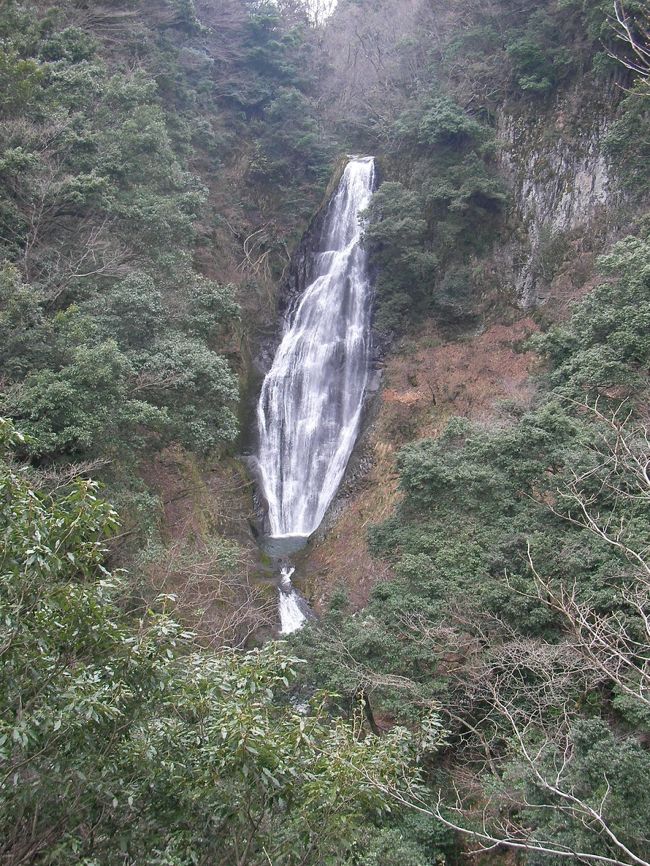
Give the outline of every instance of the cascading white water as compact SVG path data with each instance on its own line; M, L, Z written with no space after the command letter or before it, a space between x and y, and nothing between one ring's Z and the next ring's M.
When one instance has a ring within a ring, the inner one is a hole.
M272 537L309 536L317 529L340 483L356 439L369 369L371 296L365 253L360 245L362 229L358 216L370 203L374 180L374 159L353 159L347 166L327 214L319 250L315 254L315 279L305 290L287 326L271 369L265 379L258 407L259 467L268 509Z
M281 625L281 634L290 634L300 629L306 621L306 616L303 609L303 603L298 594L293 587L291 579L295 569L291 568L284 568L281 575L280 588L279 610Z
M372 295L365 252L360 244L362 232L359 214L369 206L376 176L373 157L351 159L329 206L313 262L313 281L304 290L288 322L271 368L264 381L257 411L259 442L258 462L261 485L268 504L268 517L272 539L308 538L318 527L339 486L357 437L370 365L370 328Z

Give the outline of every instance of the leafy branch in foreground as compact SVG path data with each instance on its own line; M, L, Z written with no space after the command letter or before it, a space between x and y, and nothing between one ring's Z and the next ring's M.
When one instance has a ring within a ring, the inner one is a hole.
M202 650L170 615L173 598L162 595L153 609L129 615L123 608L128 586L119 574L111 574L104 565L106 538L117 528L117 516L91 481L75 478L51 491L30 470L14 462L10 448L21 440L7 421L1 424L4 457L0 457L0 781L0 861L6 866L37 863L168 864L210 863L258 866L269 863L345 862L350 848L364 849L360 831L386 813L389 803L380 788L401 786L413 777L414 743L403 727L382 738L368 735L358 715L352 724L330 720L317 696L305 715L289 702L288 686L298 664L282 644L270 643L263 650L248 652Z

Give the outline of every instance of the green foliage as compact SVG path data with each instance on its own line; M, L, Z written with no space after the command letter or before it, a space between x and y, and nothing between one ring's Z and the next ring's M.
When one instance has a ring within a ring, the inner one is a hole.
M40 59L47 61L64 61L70 64L74 64L91 59L96 54L97 44L90 34L77 27L68 27L52 34L44 40L39 52Z
M385 331L403 330L409 320L434 312L440 317L461 318L469 313L465 298L473 291L473 279L464 279L470 273L465 263L468 256L486 248L498 228L507 199L503 183L495 174L488 157L490 132L447 100L441 100L426 115L426 150L420 150L423 141L417 121L418 109L414 108L397 126L402 137L396 147L414 147L412 169L408 184L386 180L374 196L369 209L365 239L372 263L377 269L377 325Z
M3 370L0 404L30 432L25 451L43 461L106 457L114 461L116 475L143 453L175 441L200 452L229 445L239 434L233 408L239 394L233 367L241 363L232 328L239 315L235 287L207 278L198 269L197 242L201 250L201 271L230 273L240 260L238 250L215 251L214 225L238 223L244 238L249 211L271 197L260 189L281 183L292 202L286 221L301 219L296 202L324 179L332 151L320 128L310 90L315 80L308 57L307 37L296 17L270 3L244 5L233 17L225 10L205 11L209 25L199 24L192 0L167 0L152 11L139 2L107 8L98 16L82 14L74 2L28 7L12 1L0 11L2 103L0 125L0 258L0 327ZM216 214L203 178L213 187L224 160L255 150L260 154L257 169L252 161L238 199L217 195L229 217Z
M115 285L101 297L102 311L98 317L101 331L114 337L118 343L126 347L139 347L151 345L160 333L165 319L162 293L148 273L134 271ZM97 305L93 300L92 307Z
M254 653L204 652L169 614L170 597L127 616L134 594L132 581L106 569L107 538L118 530L116 516L90 481L58 482L5 456L0 463L0 654L1 850L8 862L67 864L307 863L437 865L453 852L453 838L435 821L390 814L383 788L413 781L415 760L432 783L434 754L446 741L433 707L462 708L473 729L451 726L465 767L484 767L486 781L471 792L482 802L502 784L509 816L530 811L535 830L571 847L593 844L591 826L559 814L518 756L511 733L481 692L530 647L543 654L566 640L558 614L537 594L528 551L552 586L569 586L595 616L616 616L637 636L640 623L624 592L631 575L629 560L582 526L568 487L579 476L587 499L624 543L647 550L648 508L625 470L602 462L602 447L617 445L613 431L578 406L586 396L603 408L646 399L649 356L648 237L621 242L602 263L611 278L578 307L570 321L533 342L549 364L538 405L489 429L454 420L440 439L412 444L398 457L403 501L394 515L369 533L372 551L391 562L396 578L376 587L365 612L351 616L341 596L327 615L296 638L306 670L278 644ZM319 116L315 42L292 3L204 4L200 23L192 0L90 4L23 4L9 0L0 11L0 401L27 435L2 422L2 437L35 465L94 459L113 461L116 475L137 474L137 459L173 441L197 452L223 447L236 438L236 290L205 275L239 273L241 240L261 225L286 236L313 207L335 150ZM378 273L378 323L385 332L399 330L433 311L442 321L467 319L481 284L475 260L496 238L508 199L493 164L493 110L505 100L551 99L608 44L608 0L553 0L540 4L459 4L469 27L432 53L429 32L399 53L398 63L422 55L403 88L381 94L400 108L356 121L381 140L388 177L372 201L365 240ZM622 690L578 677L567 690L566 704L544 708L527 733L532 747L567 707L571 720L570 749L541 753L549 768L571 754L569 785L596 807L605 800L612 828L634 848L644 844L649 761L633 732L648 730L648 715ZM630 92L608 137L608 152L631 190L645 191L647 102L640 88ZM138 478L120 491L137 521L156 523L161 503ZM513 705L530 712L525 686L555 684L555 661L544 679L523 659ZM294 677L310 696L316 683L332 690L302 715L289 698ZM359 696L387 722L409 723L376 738L362 721ZM237 547L215 546L216 574L236 567ZM550 274L561 239L547 238L537 265ZM351 715L352 725L328 717L323 701ZM471 752L475 732L494 739ZM464 613L460 640L449 623ZM503 772L499 780L488 774L490 760Z
M117 528L116 513L100 498L94 483L80 480L50 494L36 475L13 463L8 453L0 462L0 582L0 644L3 662L0 678L0 754L4 765L0 788L0 821L3 857L26 862L183 863L207 859L217 862L261 863L266 856L293 865L312 855L323 862L340 862L348 846L366 847L359 829L388 811L380 786L394 784L408 769L414 755L407 732L398 728L382 739L361 732L361 726L329 721L316 699L307 715L299 713L283 699L297 663L280 644L270 644L261 651L246 653L201 651L168 613L169 597L135 619L127 617L119 605L125 591L124 578L105 569L106 540ZM0 429L5 448L23 441L4 420Z
M405 499L398 516L370 532L375 551L391 556L412 587L424 579L428 588L439 582L441 595L466 591L477 573L492 579L475 588L478 594L488 587L487 607L492 605L504 568L527 570L523 538L539 525L545 526L536 543L542 543L547 570L568 576L579 566L583 586L593 588L617 567L604 547L581 551L589 570L585 571L571 549L577 543L564 523L558 523L541 502L555 496L556 489L573 473L591 477L595 493L603 477L599 467L602 456L596 445L601 432L574 407L586 399L616 408L624 396L642 401L647 386L649 313L645 301L648 294L647 237L631 237L616 245L600 264L612 278L582 301L567 324L531 341L544 353L552 365L546 383L555 390L534 410L496 430L484 430L459 419L450 423L441 438L414 443L401 452L398 463ZM625 506L627 526L639 524L633 501ZM615 497L607 504L601 491L601 507L617 510L622 506Z
M248 134L252 135L254 142L253 158L250 168L250 180L269 186L283 184L303 177L310 184L318 183L326 185L335 153L330 135L323 127L315 102L316 80L313 69L313 59L308 59L309 45L305 34L306 21L285 21L281 9L271 2L252 3L244 28L241 57L238 62L236 72L226 85L226 93L246 121Z
M313 102L297 88L284 87L266 107L263 121L253 125L259 129L258 146L259 155L253 167L253 173L268 182L277 183L289 178L298 171L309 177L324 182L329 178L331 161L333 156L331 144L324 135L314 112Z
M586 800L597 811L607 790L603 817L614 834L633 850L643 850L647 815L650 814L650 800L643 780L650 769L650 757L634 737L618 737L603 720L596 719L577 721L572 730L571 746L575 754L571 769L570 783L577 796ZM593 849L593 836L589 829L577 821L560 821L556 813L548 812L535 816L540 835L549 831L562 843L578 850ZM532 778L529 782L532 802L536 802L535 783ZM599 849L605 856L611 851L604 842ZM548 754L549 764L559 756Z
M439 824L426 817L410 814L397 821L388 822L377 831L369 833L366 849L355 863L361 866L431 866L446 862L446 856L452 854L454 841L452 834Z
M287 82L298 77L297 59L292 50L299 38L296 28L285 30L280 11L273 3L264 1L255 5L246 26L247 35L246 46L246 61L258 76L256 83L261 89L269 82Z
M547 334L532 340L532 345L546 355L553 365L549 381L558 392L579 400L587 395L591 398L602 395L614 400L630 397L640 397L647 388L647 371L650 360L650 305L648 301L650 238L646 228L640 236L627 238L615 246L600 262L602 270L613 278L592 292L582 303L566 326L557 327Z
M605 147L616 171L626 187L636 197L640 199L648 192L650 185L648 178L647 167L650 155L650 95L647 82L638 82L623 101L620 107L620 115L608 131L605 143Z
M33 339L34 334L39 332L43 324L42 294L23 283L16 268L6 265L0 272L0 347L0 361L5 374L13 378L22 376L35 364L42 349Z
M431 314L444 321L462 321L468 314L467 297L475 290L474 280L454 280L453 273L469 274L469 262L487 249L500 229L507 200L507 192L494 164L494 133L481 116L463 108L449 96L440 94L444 89L439 81L431 82L432 70L427 69L425 78L412 88L403 100L405 106L386 132L382 146L386 153L384 171L386 178L375 195L368 212L369 223L365 235L372 265L376 267L378 292L377 325L384 331L403 331L410 322Z
M238 433L237 420L229 406L233 405L238 395L237 384L224 359L206 349L202 342L192 337L174 336L157 342L143 359L139 371L143 388L154 403L169 410L170 424L165 434L196 450L208 450L221 440L232 441Z
M507 53L513 64L518 86L524 91L542 94L551 90L553 86L554 71L552 63L538 43L532 36L523 36L513 42L508 46Z
M113 340L93 346L81 345L71 353L70 362L57 370L45 369L28 375L24 381L6 394L5 406L14 418L20 419L30 438L27 447L30 453L37 455L65 454L71 456L117 447L120 435L126 435L141 423L150 426L162 425L165 419L144 403L128 398L128 381L133 373L130 363Z
M309 662L305 680L322 682L339 694L337 706L344 710L362 688L376 713L418 727L424 707L440 706L452 724L452 747L447 754L454 786L459 784L453 768L476 762L477 774L468 788L466 802L488 801L487 816L516 802L530 840L610 857L619 853L599 826L561 808L566 801L541 782L546 778L593 810L601 809L606 825L638 856L648 856L644 829L650 809L646 791L647 755L638 735L647 731L649 715L633 669L628 689L595 663L582 626L572 626L566 607L622 636L618 647L645 646L646 578L650 501L640 465L646 464L647 430L633 416L647 414L648 335L648 238L646 230L615 245L600 263L609 280L578 304L570 320L532 341L550 362L536 406L487 427L454 418L440 437L408 444L397 457L402 496L394 515L369 531L371 552L391 563L396 577L375 587L366 609L352 615L337 601L319 624L313 624L298 637L300 652ZM388 828L373 843L372 856L420 863L418 845ZM431 803L436 801L441 775L431 771ZM643 649L634 658L642 670L645 656ZM531 853L529 863L542 862Z
M602 67L603 47L614 40L609 21L612 11L610 0L550 0L523 8L506 0L491 9L480 8L468 9L472 26L463 29L450 43L444 60L450 65L462 58L465 70L459 74L452 68L452 75L460 78L464 88L468 85L485 100L486 108L493 110L501 99L547 98L579 74L589 71L593 67Z
M469 320L475 312L477 304L478 284L477 276L471 268L462 265L449 267L445 272L438 288L436 302L446 316L452 319Z
M27 452L40 456L121 454L176 439L194 450L205 451L238 435L236 420L230 409L238 397L236 382L224 358L209 349L204 341L218 329L219 319L204 321L212 310L231 316L235 310L224 288L199 280L188 292L189 297L172 321L163 314L161 295L150 276L134 271L97 302L87 302L88 314L73 306L51 319L46 317L43 297L32 296L13 269L5 269L0 287L4 296L0 328L5 337L5 371L14 373L14 384L5 390L4 405L14 418L20 419L30 437ZM176 330L176 325L185 326L195 337Z
M548 94L575 68L575 52L562 43L563 30L569 23L566 16L556 11L554 15L545 10L539 10L529 17L525 27L507 46L506 53L512 65L513 75L517 85L524 92L541 95Z
M610 0L559 0L558 9L562 11L567 10L573 14L577 14L584 23L587 37L594 42L598 40L608 40L612 38L611 21L610 17L612 13ZM630 8L632 4L625 8Z
M478 122L447 97L435 96L424 101L417 109L412 108L403 113L395 125L397 133L402 137L411 137L419 144L426 147L433 147L441 145L452 147L461 147L474 143L478 143L485 139L487 130Z
M435 255L428 249L427 236L428 228L421 196L404 188L401 183L385 182L374 196L368 213L369 223L365 232L365 241L373 263L379 270L377 281L378 298L376 319L378 327L388 331L401 328L408 319L424 309L433 284L437 263Z
M0 54L0 108L3 114L8 114L23 109L31 104L35 96L41 80L41 71L34 61L21 59L16 51L7 51L3 49Z
M507 203L507 195L502 180L495 176L493 167L486 164L485 160L472 151L456 163L448 166L444 172L424 185L427 202L436 219L433 233L441 250L446 248L448 257L454 253L466 256L470 252L482 252L494 237Z
M0 325L4 378L1 398L4 410L19 419L30 435L25 450L42 459L109 455L125 461L129 453L175 440L201 452L236 438L237 424L231 408L238 396L237 384L223 351L231 324L238 314L233 287L219 285L194 272L189 254L196 239L195 221L204 207L206 191L187 166L188 142L180 126L165 112L156 78L143 67L131 75L103 57L101 39L68 21L65 11L45 21L10 4L0 16L5 35L5 95L21 102L23 121L0 123L0 217L3 252L7 259L0 281ZM178 13L186 25L193 9L187 3Z

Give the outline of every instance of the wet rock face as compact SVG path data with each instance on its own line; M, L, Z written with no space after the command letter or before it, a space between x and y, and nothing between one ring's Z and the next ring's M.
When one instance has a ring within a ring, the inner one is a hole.
M545 240L571 233L588 232L590 226L602 220L619 195L612 178L612 173L604 152L604 141L608 130L609 118L604 115L591 118L589 124L577 129L569 124L563 112L559 109L554 116L539 117L532 123L530 117L515 117L505 112L499 116L497 134L500 145L498 157L503 171L509 179L513 195L513 218L523 229L523 239L510 250L512 278L521 306L527 308L535 306L542 300L543 286L536 267Z
M293 252L287 273L278 291L278 313L274 328L270 334L260 342L253 360L255 370L262 377L266 375L271 367L288 319L303 291L313 281L315 264L313 256L313 252L321 236L333 195L339 183L348 159L342 161L335 171L322 204L312 219L299 244Z
M328 211L328 207L323 207L317 213L310 224L292 258L286 280L281 289L278 305L281 323L291 311L304 290L313 281L315 264L313 253L322 234L324 224Z

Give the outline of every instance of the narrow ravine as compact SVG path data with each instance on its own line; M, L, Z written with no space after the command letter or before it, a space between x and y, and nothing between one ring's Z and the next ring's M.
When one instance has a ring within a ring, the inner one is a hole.
M375 183L375 163L373 157L351 158L330 202L320 235L313 251L312 281L300 294L286 324L282 340L262 388L257 411L258 439L258 469L261 489L268 506L268 537L286 556L302 547L320 524L337 491L357 439L371 362L371 322L372 292L366 257L361 241L363 228L358 215L369 206ZM290 583L293 570L287 563L280 582L280 614L283 634L300 629L307 616L306 604Z

